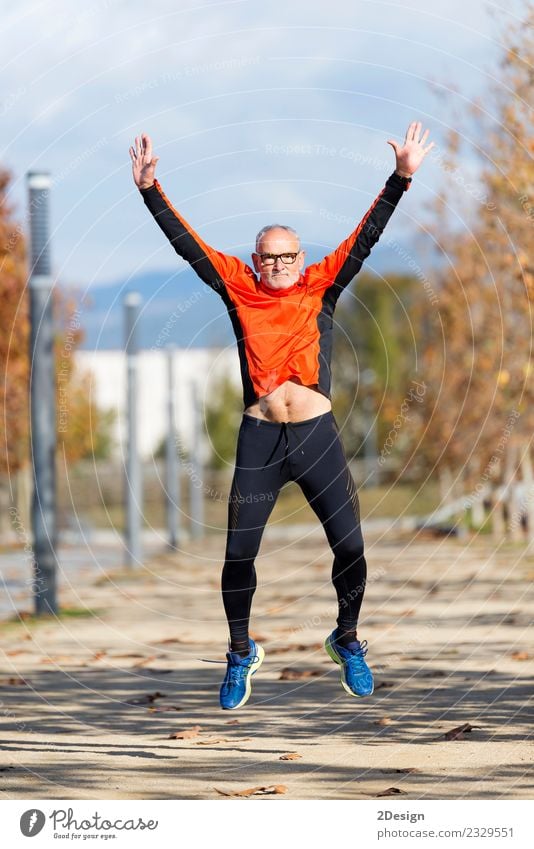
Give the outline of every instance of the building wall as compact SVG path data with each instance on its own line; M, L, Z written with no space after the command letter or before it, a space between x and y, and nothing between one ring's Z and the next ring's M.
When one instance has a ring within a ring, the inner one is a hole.
M214 395L221 380L226 375L235 382L237 388L241 386L237 349L233 346L225 349L173 349L175 380L174 388L177 431L186 448L191 445L193 422L192 406L193 390L195 385L200 402L201 413L208 399ZM140 453L145 458L150 457L167 432L167 410L168 396L167 351L159 350L142 350L138 356L138 436ZM118 351L88 351L80 350L75 353L76 364L82 370L91 372L91 394L98 407L116 410L114 430L114 454L124 455L126 432L125 410L126 406L126 364L125 353Z

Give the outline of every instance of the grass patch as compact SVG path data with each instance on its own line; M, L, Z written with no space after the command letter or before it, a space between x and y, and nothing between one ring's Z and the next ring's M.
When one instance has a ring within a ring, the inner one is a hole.
M8 626L35 625L46 624L50 624L51 622L82 618L88 618L99 617L103 611L87 608L65 607L59 609L58 614L48 613L44 613L40 615L26 611L21 611L0 622L0 630Z

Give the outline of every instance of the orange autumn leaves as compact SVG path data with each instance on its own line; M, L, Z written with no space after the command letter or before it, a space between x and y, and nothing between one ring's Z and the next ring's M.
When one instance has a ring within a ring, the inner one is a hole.
M0 457L0 475L12 475L29 463L30 410L29 406L30 376L30 301L28 287L27 245L25 235L27 225L15 217L14 210L7 200L13 175L8 170L0 168L0 325L2 329L0 336L0 443L3 447ZM58 426L58 449L70 463L91 452L95 434L102 423L102 414L91 401L88 375L80 375L75 368L73 354L83 337L78 322L73 320L75 306L56 286L53 291L53 305L56 330L54 341L56 365L56 406L59 412L60 391L66 396L68 409L67 427L62 431Z

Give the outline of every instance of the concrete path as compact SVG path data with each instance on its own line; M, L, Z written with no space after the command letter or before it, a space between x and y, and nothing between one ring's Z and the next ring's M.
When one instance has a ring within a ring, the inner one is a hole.
M253 606L253 634L265 647L266 661L255 677L251 701L238 712L221 712L217 692L226 668L201 659L225 660L226 630L219 590L223 535L187 544L187 552L160 555L132 574L104 563L78 573L77 585L63 580L61 598L68 615L46 622L21 621L0 626L0 790L2 798L77 799L210 799L252 787L280 785L285 791L262 799L364 799L386 794L403 799L531 799L534 793L533 746L533 661L534 559L520 547L496 548L481 538L469 543L411 535L366 533L369 579L358 637L369 640L368 661L376 673L376 693L367 699L351 699L340 686L338 670L321 647L335 620L334 592L330 582L331 556L321 529L299 526L292 535L268 527L257 563L259 583ZM461 726L469 726L457 739L447 740L444 735ZM85 607L90 615L74 615Z

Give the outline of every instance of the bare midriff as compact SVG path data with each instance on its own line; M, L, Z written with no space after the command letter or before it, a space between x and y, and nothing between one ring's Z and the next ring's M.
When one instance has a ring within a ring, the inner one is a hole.
M317 385L307 386L301 384L298 378L290 378L270 393L261 397L252 405L245 409L244 413L262 420L276 422L296 422L306 420L330 411L331 407L331 401L319 391Z

